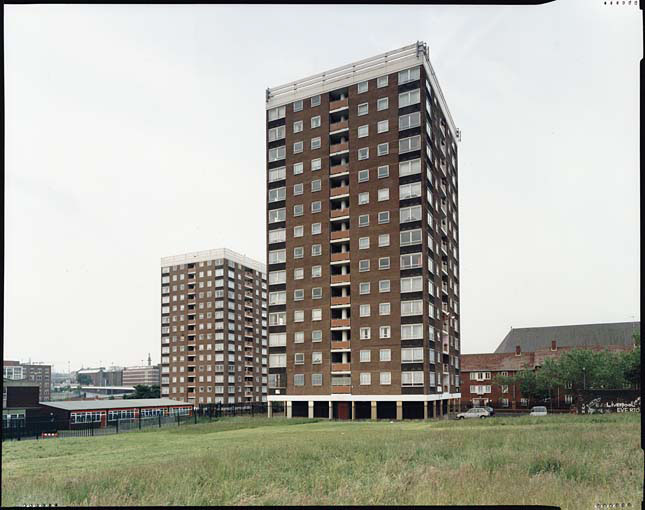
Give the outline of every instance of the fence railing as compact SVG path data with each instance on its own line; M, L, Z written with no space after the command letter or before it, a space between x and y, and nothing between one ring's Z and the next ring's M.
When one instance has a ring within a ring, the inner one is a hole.
M203 423L212 421L222 417L245 416L267 416L267 403L239 403L237 404L211 404L201 405L190 415L179 415L140 417L98 422L80 423L71 423L48 419L29 419L7 424L2 427L2 441L9 440L36 440L53 438L86 437L109 435L147 429Z
M267 402L254 403L221 404L200 404L195 414L203 417L216 418L230 416L251 416L262 415L266 416L267 412Z
M640 412L640 391L632 389L610 390L598 390L593 389L580 391L580 395L583 403L581 412L586 413ZM530 412L533 406L545 406L549 412L572 412L576 407L576 390L570 390L572 399L568 401L562 398L530 399L517 399L514 403L510 398L506 401L488 399L483 395L471 395L473 400L479 400L480 404L476 405L470 400L463 399L461 403L463 409L486 406L493 407L496 412ZM483 401L487 401L484 405Z

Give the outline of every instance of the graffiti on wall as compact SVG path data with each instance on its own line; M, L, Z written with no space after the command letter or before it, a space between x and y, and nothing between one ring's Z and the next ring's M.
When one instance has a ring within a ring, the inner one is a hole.
M617 412L621 413L630 412L640 412L640 407L641 399L640 396L631 401L620 401L613 399L604 399L601 397L597 397L593 399L586 404L583 405L582 412L586 414L600 414Z

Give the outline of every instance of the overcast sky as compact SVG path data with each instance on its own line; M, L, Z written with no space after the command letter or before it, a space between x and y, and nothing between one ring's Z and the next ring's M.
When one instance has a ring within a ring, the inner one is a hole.
M608 6L601 0L563 0L542 6L407 6L5 5L5 296L4 358L48 362L56 369L136 364L151 354L156 363L160 357L160 257L222 246L265 261L265 89L422 40L429 44L431 59L455 122L462 132L459 156L462 351L467 353L492 351L512 327L640 320L638 63L642 56L641 11L635 6Z

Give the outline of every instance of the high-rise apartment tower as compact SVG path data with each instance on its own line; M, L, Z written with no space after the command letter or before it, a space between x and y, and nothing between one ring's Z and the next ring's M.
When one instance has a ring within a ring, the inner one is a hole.
M161 258L161 395L195 404L237 403L266 401L267 367L266 269L264 264L227 249L218 249Z
M440 416L453 409L460 397L459 356L459 274L457 144L459 136L429 60L427 44L418 43L278 87L266 89L267 149L267 238L269 298L269 412L284 411L287 416L350 418L395 418Z

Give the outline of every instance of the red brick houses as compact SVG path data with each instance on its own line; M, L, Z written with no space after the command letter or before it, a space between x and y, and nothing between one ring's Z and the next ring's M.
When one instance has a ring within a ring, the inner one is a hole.
M497 376L511 376L526 367L532 370L539 368L546 358L557 358L565 352L578 348L600 351L606 349L613 351L624 351L633 349L633 333L640 331L640 323L618 323L591 325L515 329L510 332L494 353L478 354L462 354L461 374L463 383L461 387L461 404L466 407L487 405L496 408L522 409L528 407L530 403L522 395L517 385L502 386L494 382ZM573 396L568 388L557 388L551 398L554 408L569 408L573 401ZM566 345L561 345L558 338L563 338Z
M517 355L513 353L488 353L484 354L463 354L461 371L463 380L461 391L461 402L467 407L489 405L493 407L519 408L522 398L517 385L507 386L498 386L494 381L497 376L512 376L525 366L534 367L534 353L521 353Z

